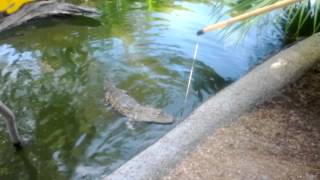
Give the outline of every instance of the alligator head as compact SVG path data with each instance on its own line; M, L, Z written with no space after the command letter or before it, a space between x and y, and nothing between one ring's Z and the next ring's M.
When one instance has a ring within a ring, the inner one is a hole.
M173 123L174 121L174 117L170 115L159 109L158 109L151 107L145 107L139 111L143 110L142 111L144 112L141 112L136 116L135 121L140 121L156 123L164 124Z
M158 123L173 123L175 121L173 116L170 115L162 111L161 111L156 120L156 121L153 122Z

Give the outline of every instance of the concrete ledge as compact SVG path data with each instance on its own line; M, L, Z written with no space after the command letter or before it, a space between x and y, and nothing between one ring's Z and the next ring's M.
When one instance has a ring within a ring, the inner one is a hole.
M304 40L285 50L258 66L245 76L218 93L203 104L197 109L187 118L175 128L158 141L139 154L108 176L104 177L105 180L136 180L159 179L162 177L174 166L205 137L216 129L229 122L234 118L249 110L258 103L260 103L265 99L277 94L280 89L289 83L296 80L307 70L315 64L320 58L320 34L318 33Z

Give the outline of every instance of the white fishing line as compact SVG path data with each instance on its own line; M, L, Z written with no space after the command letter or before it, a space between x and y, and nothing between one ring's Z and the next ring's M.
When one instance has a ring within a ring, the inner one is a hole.
M185 96L185 103L186 101L188 96L191 83L193 73L194 69L194 65L196 60L199 44L199 42L197 42L194 49L194 53L193 60L190 72L188 81L187 88Z

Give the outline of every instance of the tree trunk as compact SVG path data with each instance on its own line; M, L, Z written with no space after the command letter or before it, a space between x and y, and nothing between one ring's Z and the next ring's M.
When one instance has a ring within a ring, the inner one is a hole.
M67 3L62 3L54 1L40 1L32 3L26 5L21 9L17 12L9 16L7 16L0 18L0 33L2 32L21 25L33 19L45 18L47 17L59 15L78 16L83 16L87 17L92 18L100 16L100 12L93 8L78 6Z

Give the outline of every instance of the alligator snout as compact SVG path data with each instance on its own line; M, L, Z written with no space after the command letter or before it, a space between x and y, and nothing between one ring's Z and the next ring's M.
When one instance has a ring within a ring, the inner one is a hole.
M157 119L154 119L153 122L158 123L165 124L169 124L174 122L175 121L174 117L162 111Z

